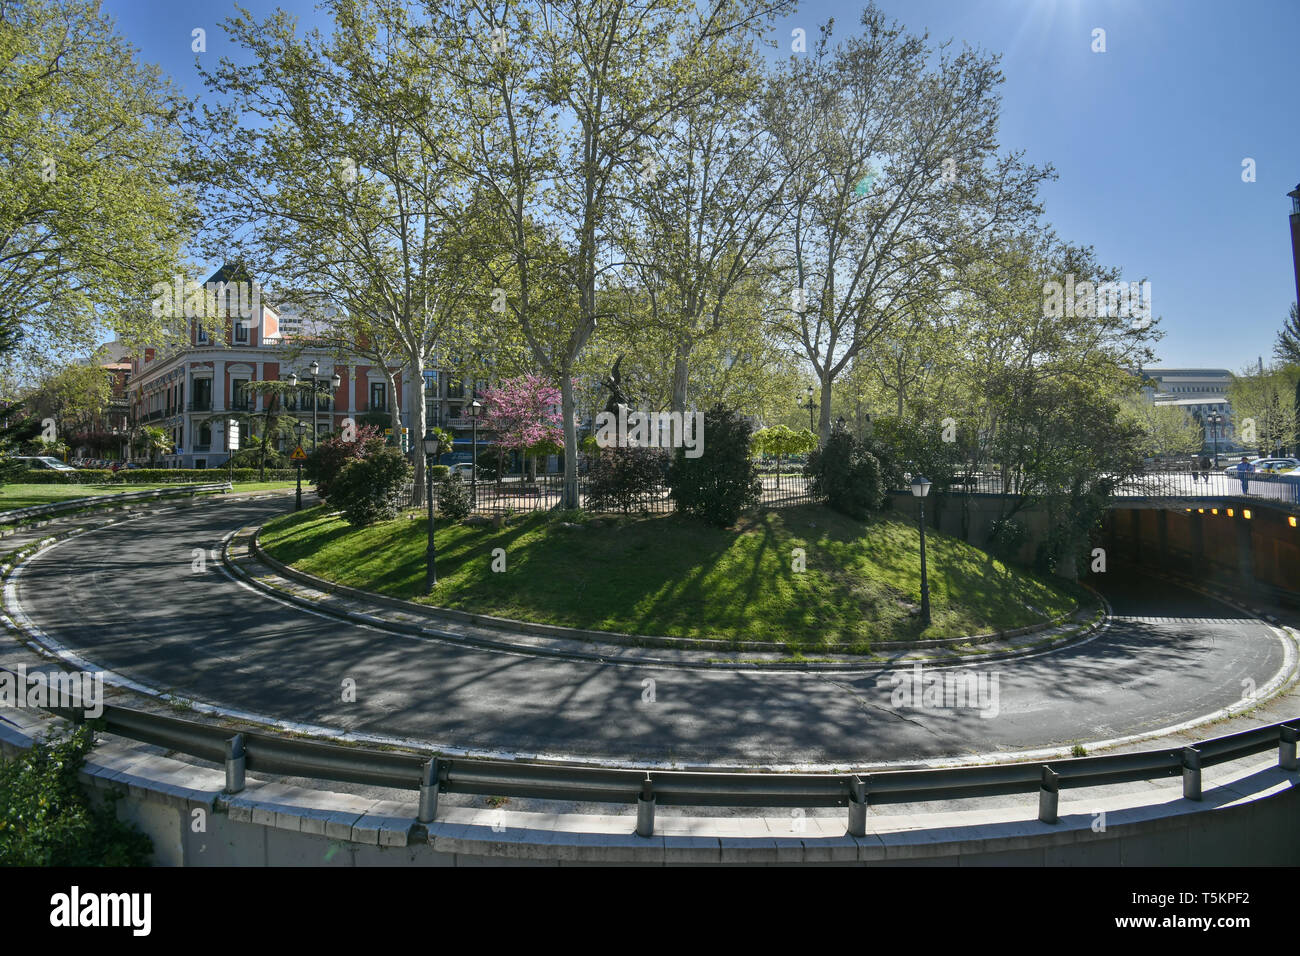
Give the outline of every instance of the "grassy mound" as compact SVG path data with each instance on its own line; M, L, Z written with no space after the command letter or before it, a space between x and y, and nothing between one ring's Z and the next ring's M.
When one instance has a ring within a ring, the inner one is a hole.
M500 528L438 524L437 594L424 596L425 522L405 519L356 530L321 507L275 519L262 531L262 547L279 560L338 583L424 603L530 621L646 635L782 642L791 650L809 652L844 643L864 652L874 642L963 636L1036 624L1074 609L1079 591L1010 567L962 541L926 531L932 625L922 630L919 620L920 571L917 527L913 521L891 515L863 524L816 505L768 511L723 531L672 516L617 518L534 513ZM493 550L505 550L505 571L493 572ZM794 571L798 550L803 548L806 571Z

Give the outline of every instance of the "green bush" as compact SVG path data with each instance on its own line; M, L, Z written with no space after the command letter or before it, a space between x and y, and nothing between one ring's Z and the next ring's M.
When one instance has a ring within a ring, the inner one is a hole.
M35 742L30 750L12 762L0 763L0 866L140 866L149 864L153 849L151 841L133 826L117 820L112 795L103 804L93 805L78 779L78 772L95 743L90 725L81 725L65 736Z
M469 489L458 474L442 480L438 488L437 505L438 514L446 520L458 522L463 520L471 514L473 505Z
M310 453L303 465L304 476L315 485L318 496L323 500L329 498L333 484L348 463L376 454L385 446L384 437L381 431L373 426L361 425L356 430L354 441L345 441L341 435L334 435L322 442Z
M696 439L702 443L702 454L695 458L687 457L684 448L678 448L666 478L670 493L679 513L721 527L727 527L735 523L742 513L757 507L761 496L761 482L750 454L753 431L751 424L734 411L718 405L705 413L702 433Z
M1005 562L1017 561L1026 536L1026 530L1023 524L1013 518L1001 518L992 523L989 538L989 550L996 557Z
M375 453L347 462L330 485L330 504L341 509L346 520L352 525L362 527L379 521L395 519L401 512L403 499L412 481L413 469L398 448L380 445Z
M450 471L450 467L446 465L434 465L430 467L431 475L435 482L444 481L448 478Z
M860 520L881 509L885 498L884 482L879 461L866 447L844 428L834 428L824 448L812 453L804 470L810 481L810 489L813 495L825 498L829 507Z
M588 473L588 506L595 511L619 510L627 513L647 496L657 492L664 480L667 463L664 453L656 449L632 447L602 449L591 461Z

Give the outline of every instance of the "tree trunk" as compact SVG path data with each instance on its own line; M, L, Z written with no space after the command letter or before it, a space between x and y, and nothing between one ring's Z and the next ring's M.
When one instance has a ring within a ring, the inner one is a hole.
M423 391L423 356L417 353L410 356L409 372L412 406L410 413L410 446L414 469L414 487L413 504L417 507L424 506L425 474L425 461L423 452L422 439L426 429L426 410ZM398 420L394 427L400 448L400 412L398 412Z
M818 432L821 445L825 446L830 434L832 384L829 378L824 378L821 384L821 391L819 415L819 425Z
M686 408L688 365L688 360L690 352L690 344L683 339L678 341L675 353L670 411L685 414Z
M577 477L577 431L575 423L575 400L572 379L567 365L562 371L560 384L564 438L564 484L563 503L565 508L574 509L579 508L579 499Z

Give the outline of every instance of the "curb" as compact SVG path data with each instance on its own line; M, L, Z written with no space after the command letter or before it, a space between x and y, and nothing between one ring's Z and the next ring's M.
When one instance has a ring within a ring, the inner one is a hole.
M306 598L271 587L241 569L229 555L230 546L246 534L247 527L232 534L222 549L222 559L227 570L251 587L322 614L343 618L361 624L493 650L573 660L678 668L737 670L853 671L889 670L898 666L897 659L869 661L682 661L651 657L617 659L591 651L546 648L449 632L442 628L389 620L350 609L324 609ZM260 544L260 526L247 535L250 554L284 577L334 596L338 595L419 616L436 624L450 621L508 632L573 641L680 650L749 651L782 651L786 646L761 642L743 642L740 648L729 642L630 635L525 622L418 604L337 584L288 566L267 554ZM1061 626L1081 612L1077 611L1048 623L972 638L953 638L930 642L908 642L872 645L885 653L965 645L1036 633ZM1048 649L1042 644L1032 644L1023 648L979 654L961 654L950 657L918 659L940 666L1016 658ZM1099 604L1079 629L1049 643L1051 650L1067 646L1085 638L1104 625L1110 616L1106 604L1090 587Z

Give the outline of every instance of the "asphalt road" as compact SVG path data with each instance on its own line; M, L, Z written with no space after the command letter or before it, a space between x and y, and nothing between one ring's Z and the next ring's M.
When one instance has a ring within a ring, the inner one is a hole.
M455 646L313 616L244 587L227 577L208 556L206 571L192 571L193 549L215 550L229 530L266 520L287 506L284 499L207 504L107 527L64 542L29 563L16 590L23 611L53 639L95 663L157 688L222 706L351 731L413 738L462 750L639 761L739 764L863 764L1034 749L1150 732L1212 713L1241 699L1246 689L1263 686L1284 666L1284 647L1272 630L1194 592L1130 575L1105 582L1116 617L1110 628L1086 643L1024 659L991 662L924 674L970 672L986 683L974 707L917 706L896 699L905 687L886 673L791 673L684 670L550 660ZM356 702L342 700L345 678L356 683Z

